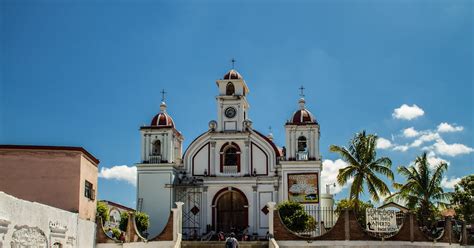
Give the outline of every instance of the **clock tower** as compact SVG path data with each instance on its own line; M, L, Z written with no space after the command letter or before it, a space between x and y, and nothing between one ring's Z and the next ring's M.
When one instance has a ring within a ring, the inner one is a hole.
M236 70L232 69L224 75L223 79L217 80L216 82L219 90L219 94L216 98L217 102L217 107L218 117L216 131L221 132L240 132L245 130L245 122L248 118L247 114L249 107L246 97L246 95L250 92L245 82L240 74Z

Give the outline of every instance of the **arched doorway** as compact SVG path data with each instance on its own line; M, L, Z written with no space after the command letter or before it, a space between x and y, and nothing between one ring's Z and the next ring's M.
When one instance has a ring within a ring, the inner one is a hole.
M246 228L248 224L248 201L244 193L237 189L238 188L229 188L223 189L216 194L213 201L214 208L213 209L213 224L217 231L229 232L234 231L240 231Z

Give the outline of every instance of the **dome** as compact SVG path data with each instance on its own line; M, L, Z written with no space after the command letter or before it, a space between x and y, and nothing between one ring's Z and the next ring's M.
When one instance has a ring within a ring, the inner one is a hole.
M309 124L317 124L316 118L314 116L310 111L305 108L305 101L302 97L299 101L300 107L300 109L294 112L291 119L289 120L288 124L300 125Z
M173 128L174 126L174 122L170 115L169 116L166 112L166 105L163 101L160 106L160 113L159 113L152 119L151 126L162 127L169 127Z
M243 79L242 77L236 70L232 69L226 73L223 78L224 79Z

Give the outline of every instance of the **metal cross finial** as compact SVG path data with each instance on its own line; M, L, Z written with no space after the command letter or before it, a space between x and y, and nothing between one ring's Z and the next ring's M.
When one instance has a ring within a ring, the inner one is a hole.
M233 57L231 60L232 65L232 69L234 69L235 63L236 61Z
M164 91L164 90L163 88L161 92L160 92L162 95L162 100L160 101L164 102L165 100L165 94L168 93Z
M269 133L272 133L272 128L273 127L269 126Z
M302 86L299 88L301 92L300 95L302 97L306 96L304 94L304 89L306 89Z

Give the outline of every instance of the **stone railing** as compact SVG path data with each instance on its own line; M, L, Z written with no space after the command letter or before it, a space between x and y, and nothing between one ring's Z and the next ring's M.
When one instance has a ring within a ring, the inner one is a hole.
M223 167L222 174L227 175L238 175L239 171L238 173L238 166L236 165L224 165Z

